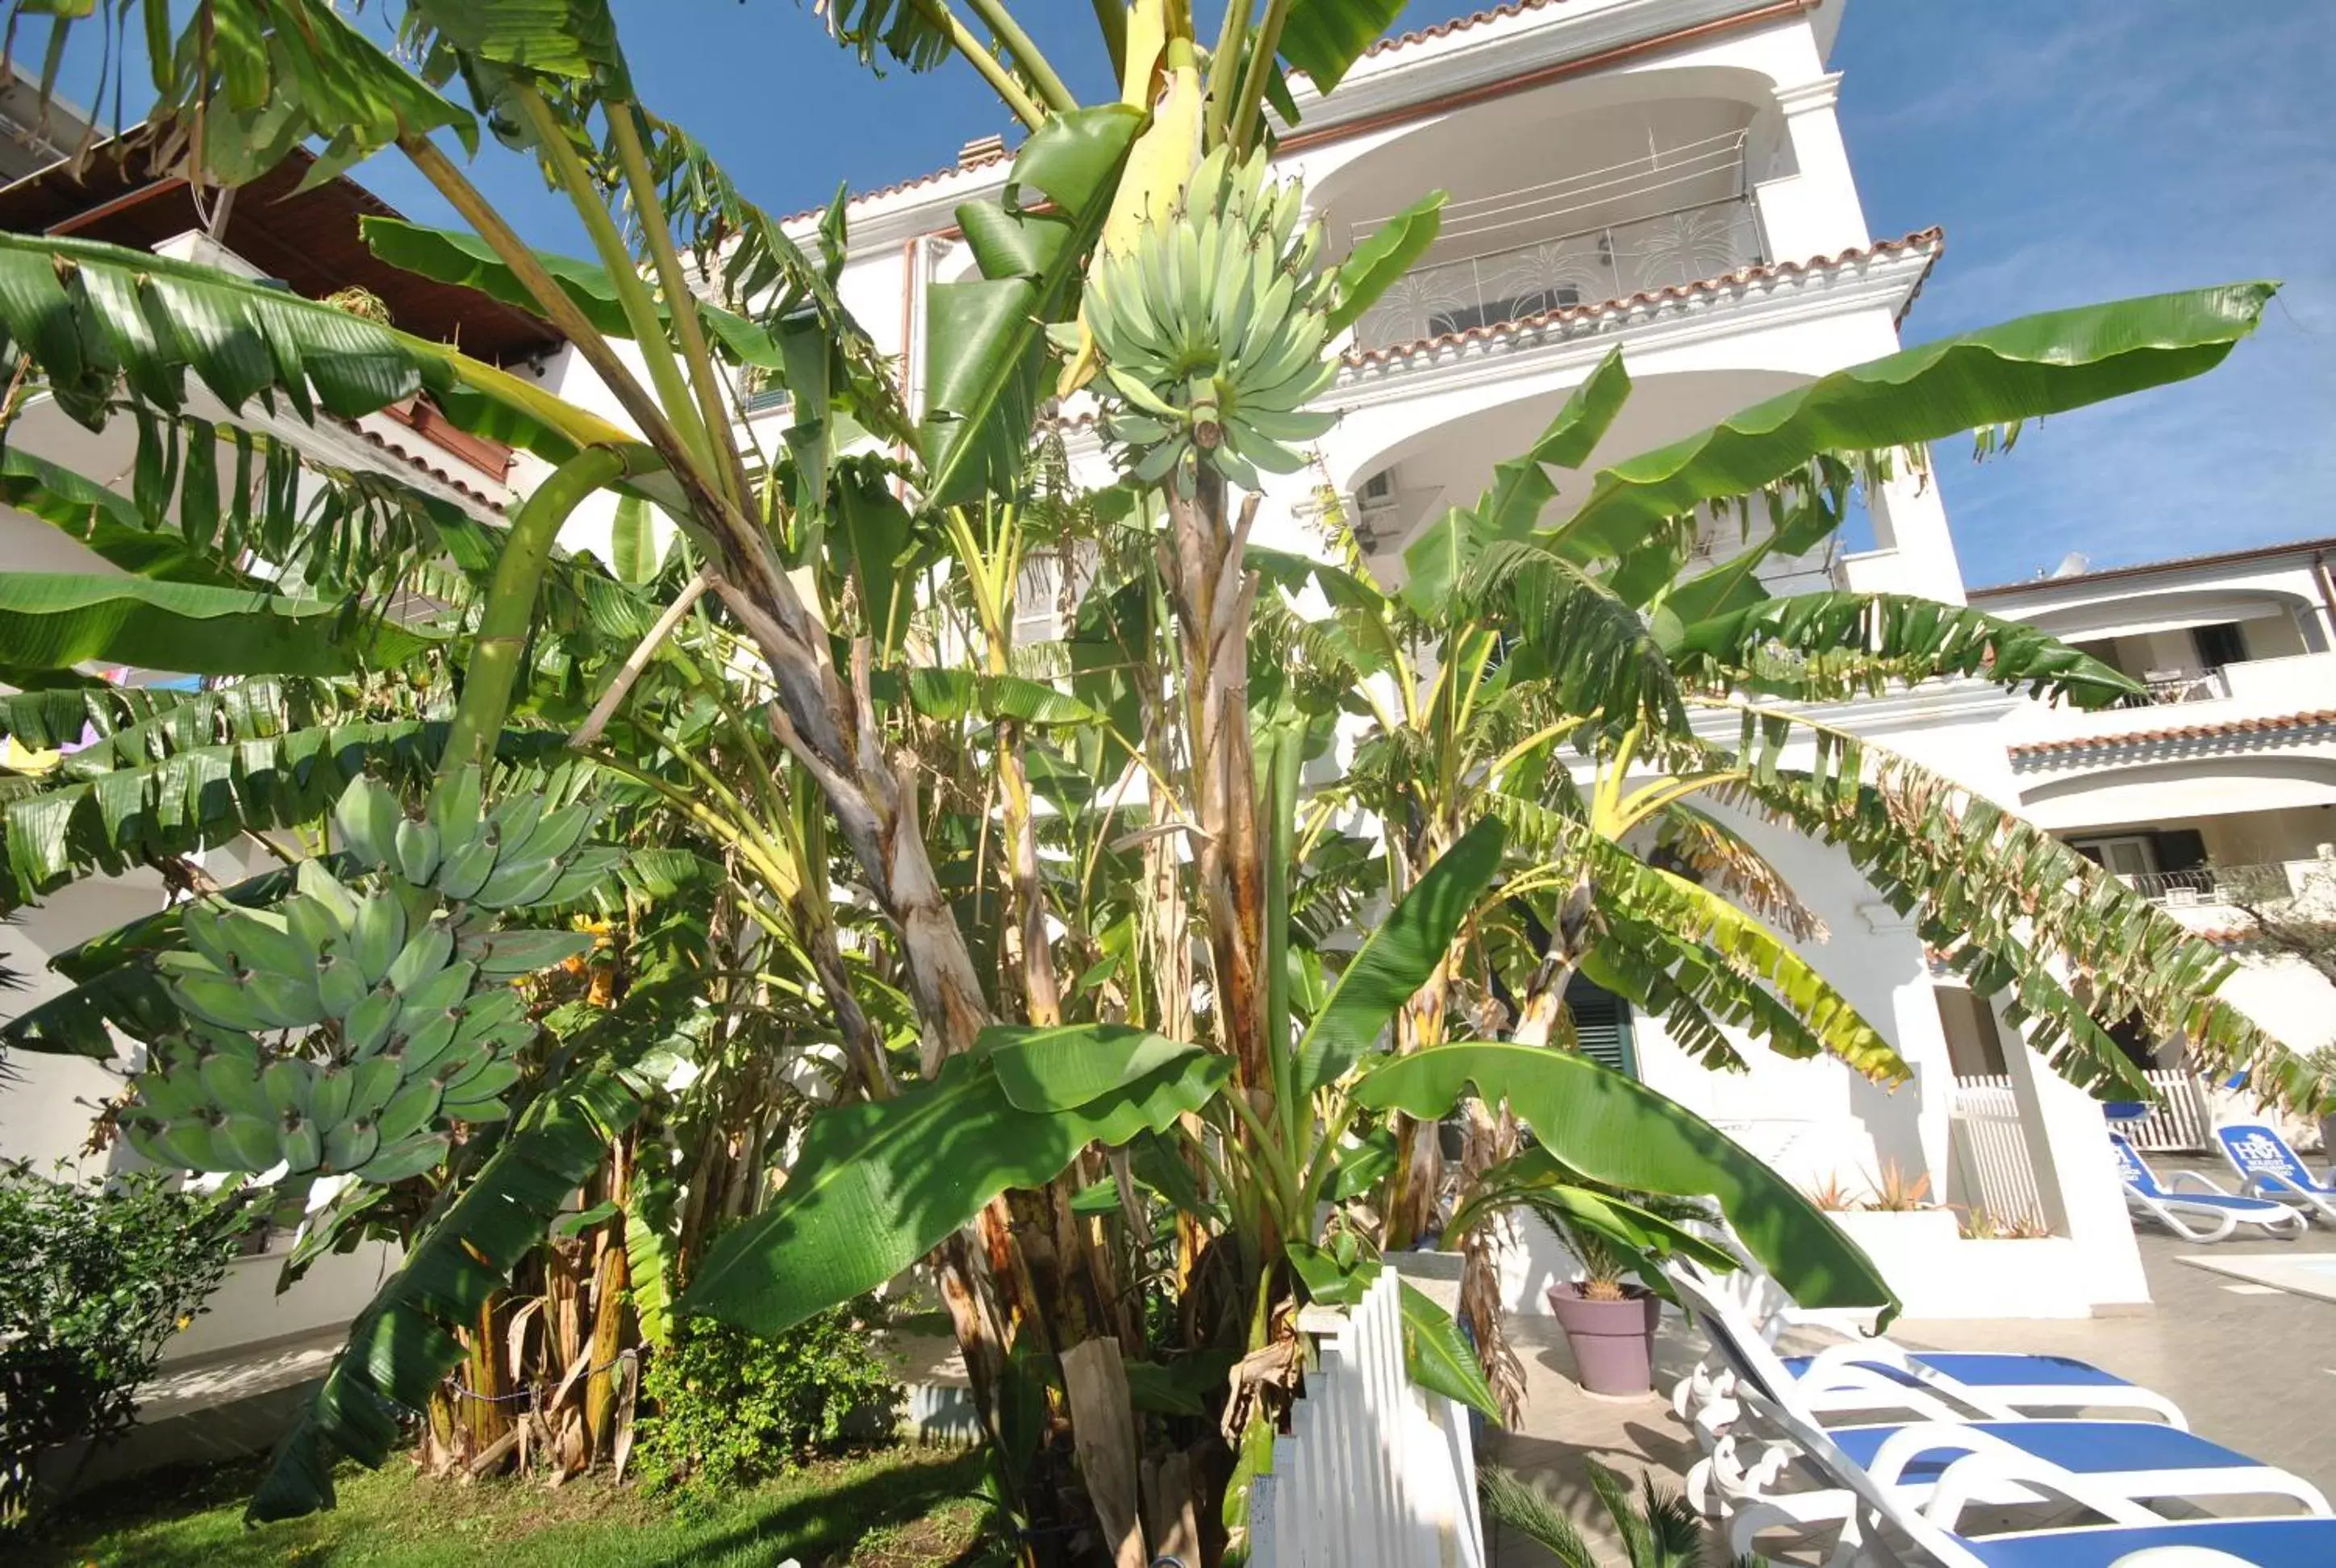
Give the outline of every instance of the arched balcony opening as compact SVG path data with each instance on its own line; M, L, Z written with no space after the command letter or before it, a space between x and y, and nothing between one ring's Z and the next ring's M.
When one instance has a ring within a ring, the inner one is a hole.
M1351 464L1332 476L1351 501L1348 515L1374 574L1392 585L1404 579L1403 551L1426 526L1450 507L1472 505L1493 479L1495 466L1528 449L1562 405L1572 387L1544 384L1539 386L1493 384L1449 405L1445 418L1376 444L1358 417ZM1598 468L1687 435L1752 404L1788 390L1806 378L1781 372L1737 369L1642 375L1636 379L1632 394L1587 463L1578 470L1553 473L1556 493L1543 515L1543 526L1557 524L1588 499ZM1735 512L1706 519L1697 550L1715 563L1739 551L1746 538ZM1802 561L1777 561L1778 578L1808 576L1797 588L1814 587L1831 572L1830 556ZM1766 525L1756 521L1754 537Z
M1388 346L1708 279L1766 259L1754 183L1771 172L1775 156L1767 80L1749 72L1708 69L1628 75L1604 82L1560 84L1425 122L1329 173L1314 191L1335 246L1363 243L1419 191L1440 188L1450 191L1436 245L1356 326L1357 347Z

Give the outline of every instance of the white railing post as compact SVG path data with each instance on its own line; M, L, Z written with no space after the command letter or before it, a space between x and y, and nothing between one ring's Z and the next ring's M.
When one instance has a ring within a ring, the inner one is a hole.
M1412 1387L1405 1368L1400 1279L1389 1266L1346 1315L1308 1310L1299 1328L1316 1337L1318 1360L1290 1413L1290 1430L1273 1444L1270 1473L1256 1479L1250 1503L1250 1559L1256 1568L1484 1568L1468 1416L1465 1407Z

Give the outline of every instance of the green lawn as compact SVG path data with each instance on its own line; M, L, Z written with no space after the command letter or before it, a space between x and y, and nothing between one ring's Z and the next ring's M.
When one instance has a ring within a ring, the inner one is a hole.
M113 1484L47 1521L26 1540L0 1539L0 1557L24 1568L773 1568L794 1556L807 1568L991 1568L1009 1561L982 1529L983 1509L970 1496L980 1476L978 1454L906 1447L860 1459L827 1461L752 1490L679 1509L632 1488L586 1478L553 1491L538 1482L490 1482L469 1485L422 1480L401 1457L375 1474L346 1466L336 1479L341 1505L335 1512L247 1531L239 1516L258 1469L255 1465Z

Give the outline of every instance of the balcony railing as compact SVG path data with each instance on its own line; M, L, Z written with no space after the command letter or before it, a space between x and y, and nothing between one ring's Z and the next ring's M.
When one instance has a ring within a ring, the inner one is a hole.
M1520 320L1567 307L1626 297L1632 294L1713 278L1763 260L1757 217L1749 198L1733 197L1418 268L1396 283L1356 326L1356 344L1362 348L1385 347L1477 327Z
M2222 666L2196 671L2151 671L2141 677L2145 690L2119 698L2117 706L2128 708L2142 708L2222 699L2231 695L2230 679Z
M2163 905L2228 904L2243 901L2248 903L2282 903L2304 895L2309 884L2328 875L2329 868L2316 859L2290 862L2207 865L2182 870L2124 875L2119 880L2149 901Z

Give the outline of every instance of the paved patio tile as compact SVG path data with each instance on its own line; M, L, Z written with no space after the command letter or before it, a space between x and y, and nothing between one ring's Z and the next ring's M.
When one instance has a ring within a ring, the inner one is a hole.
M2234 1291L2236 1281L2177 1261L2206 1250L2167 1235L2144 1234L2140 1245L2156 1307L2135 1315L2076 1320L1900 1320L1891 1337L1917 1348L2017 1350L2080 1357L2174 1398L2200 1434L2298 1474L2336 1497L2336 1303L2284 1292ZM1527 1373L1527 1407L1518 1430L1489 1435L1480 1451L1485 1463L1506 1465L1543 1487L1577 1518L1604 1555L1621 1563L1620 1546L1599 1529L1603 1514L1587 1483L1587 1456L1632 1475L1652 1470L1659 1484L1676 1486L1698 1455L1692 1437L1662 1399L1601 1401L1580 1392L1562 1332L1546 1318L1512 1319L1513 1338ZM1667 1318L1657 1345L1657 1383L1665 1389L1692 1364L1700 1349L1681 1322ZM1489 1544L1492 1568L1543 1568L1554 1560L1533 1544L1496 1533ZM2298 1242L2243 1243L2230 1251L2336 1251L2336 1232L2320 1226Z

